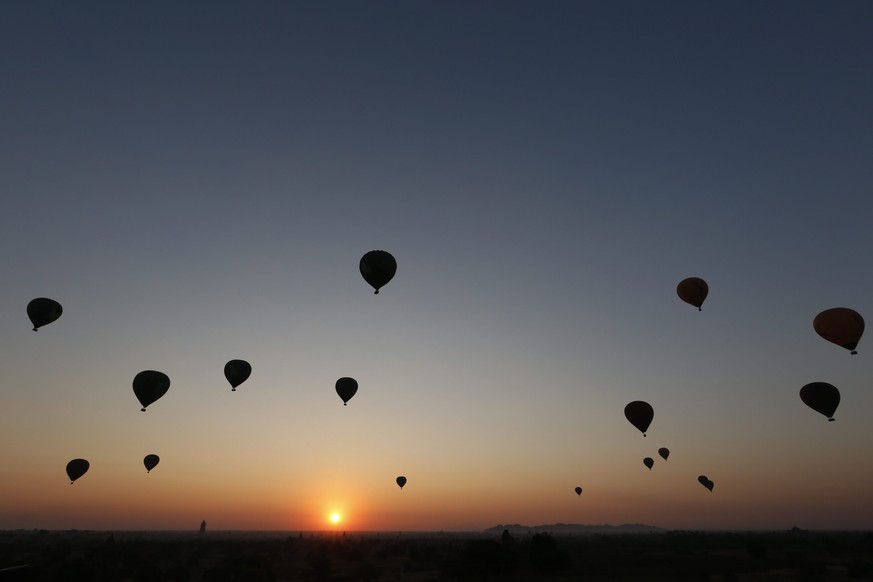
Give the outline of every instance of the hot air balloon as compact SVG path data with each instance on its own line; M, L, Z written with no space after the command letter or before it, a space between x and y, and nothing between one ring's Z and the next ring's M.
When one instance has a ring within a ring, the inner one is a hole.
M154 468L159 463L160 459L158 455L154 454L149 454L144 457L143 463L148 472Z
M859 313L849 308L839 307L824 310L814 318L813 325L817 334L828 341L849 350L852 355L857 354L856 347L863 334L865 327L864 319Z
M66 466L66 472L71 481L71 484L86 473L90 467L90 463L84 459L72 459Z
M667 460L670 453L669 449L665 447L663 447L658 449L658 452L661 457L666 461Z
M642 401L633 401L626 405L624 412L628 421L645 435L645 433L653 419L654 413L652 406L646 402Z
M140 372L136 375L133 381L133 389L135 394L142 406L143 413L147 406L151 404L160 398L167 392L170 385L170 379L166 374L156 371L149 370Z
M698 478L698 481L711 492L712 491L714 486L714 482L709 479L704 475L700 475Z
M63 310L62 306L57 301L46 298L35 298L28 303L27 308L27 314L33 325L33 331L37 331L38 328L56 321L62 314Z
M692 277L682 280L677 286L677 293L681 300L698 308L699 311L702 310L702 305L708 294L708 284L703 279L696 277Z
M840 393L836 387L826 382L814 382L803 386L800 390L800 398L807 406L827 417L829 421L834 421L833 416L840 402Z
M395 258L388 252L381 250L375 250L365 253L360 261L359 267L361 274L367 283L371 285L375 290L375 294L379 294L379 289L388 283L395 275L397 266Z
M252 367L246 360L235 359L227 362L224 368L224 373L226 378L232 387L232 391L236 391L236 387L246 381L249 377L252 371Z
M577 495L581 495L581 494L583 490L581 487L577 486L576 488L575 486L575 491Z
M654 465L654 461L651 457L647 457L643 459L644 466L645 465L650 471Z
M348 377L342 377L336 381L335 387L337 393L343 401L345 406L346 404L356 394L358 387L357 381L352 378Z
M402 489L407 482L407 478L404 476L397 476L396 481L397 485Z

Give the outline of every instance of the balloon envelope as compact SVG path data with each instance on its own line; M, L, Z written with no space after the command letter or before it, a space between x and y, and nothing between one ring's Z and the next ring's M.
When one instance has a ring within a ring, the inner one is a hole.
M235 359L227 362L224 368L224 373L226 378L232 387L232 391L235 391L237 387L248 379L252 371L252 367L246 360Z
M33 325L33 331L37 331L38 328L56 321L62 314L63 310L62 306L57 301L46 298L37 298L30 301L27 306L27 314Z
M644 465L651 470L654 464L654 460L650 457L646 457L643 461Z
M343 401L345 406L346 404L356 394L358 387L357 381L349 377L343 377L338 379L335 385L336 391L337 393Z
M709 480L705 475L701 475L698 477L698 481L705 487L710 491L712 491L714 486L714 485L713 481Z
M145 411L147 406L151 404L163 396L168 390L170 383L170 379L166 374L156 371L149 370L140 372L136 375L133 381L133 389L135 394L142 406L142 411Z
M397 476L396 481L397 485L402 489L403 487L407 482L407 478L404 476Z
M658 452L661 457L666 461L670 453L669 449L665 447L663 447L658 449Z
M803 386L800 390L800 398L807 406L827 417L830 421L834 421L833 416L840 402L840 393L836 387L826 382L814 382Z
M577 486L575 489L575 491L577 495L581 495L582 491L583 491L582 488Z
M633 401L626 405L624 413L628 421L645 435L645 433L653 419L654 412L652 406L646 402L642 401Z
M361 274L367 283L371 285L375 290L375 294L378 294L380 288L388 283L395 275L397 266L395 258L388 252L381 250L375 250L365 253L360 261L359 267Z
M677 285L677 293L681 300L694 306L701 310L703 304L708 294L708 284L702 279L698 277L691 277L683 280Z
M84 459L72 459L66 466L66 472L71 481L71 484L86 473L90 467L90 463Z
M148 473L158 464L160 460L159 456L155 454L149 454L144 457L143 463Z
M849 308L839 307L824 310L814 318L813 325L817 334L828 341L849 350L852 354L856 354L855 349L864 332L865 326L864 320L859 313Z

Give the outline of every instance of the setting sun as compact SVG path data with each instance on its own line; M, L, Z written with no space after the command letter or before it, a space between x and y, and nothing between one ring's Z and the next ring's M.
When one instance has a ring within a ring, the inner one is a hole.
M333 524L337 524L339 523L341 519L341 515L338 513L332 513L330 516L330 520Z

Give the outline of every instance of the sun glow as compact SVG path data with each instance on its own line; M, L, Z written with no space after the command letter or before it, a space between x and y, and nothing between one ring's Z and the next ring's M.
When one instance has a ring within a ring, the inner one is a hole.
M331 523L336 524L338 524L341 520L341 515L335 512L330 515L330 519Z

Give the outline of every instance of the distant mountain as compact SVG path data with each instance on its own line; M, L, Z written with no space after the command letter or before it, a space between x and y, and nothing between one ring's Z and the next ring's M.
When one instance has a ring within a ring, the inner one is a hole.
M486 529L483 533L500 535L505 529L515 535L520 534L539 533L543 532L561 534L580 533L612 534L662 532L667 530L655 526L640 524L624 524L616 526L606 524L598 525L568 524L558 523L557 524L529 526L517 524L499 525Z

